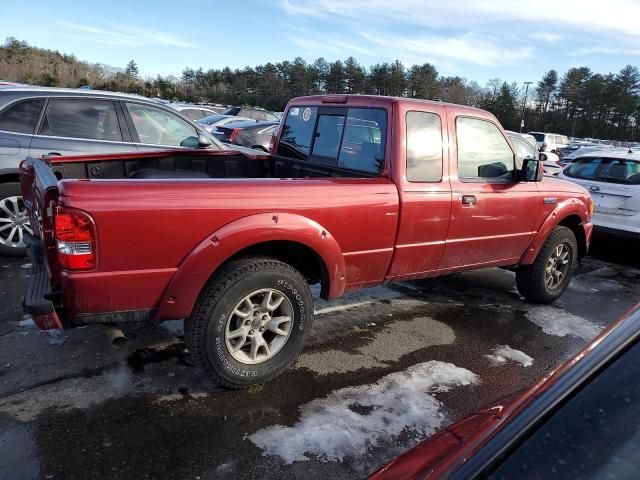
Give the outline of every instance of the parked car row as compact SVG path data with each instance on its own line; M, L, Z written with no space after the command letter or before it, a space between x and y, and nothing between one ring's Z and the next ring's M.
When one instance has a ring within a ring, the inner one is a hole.
M27 157L49 157L88 154L99 154L149 151L169 148L227 150L233 148L219 141L202 126L185 117L193 106L183 108L139 96L98 91L24 86L2 86L0 90L0 256L25 255L24 233L31 231L20 192L18 173L19 163ZM95 176L99 176L100 168L96 167Z

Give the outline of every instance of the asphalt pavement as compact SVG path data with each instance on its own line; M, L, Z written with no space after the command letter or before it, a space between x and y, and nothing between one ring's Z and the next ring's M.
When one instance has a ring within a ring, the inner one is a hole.
M295 365L274 382L240 391L223 391L193 368L183 342L181 322L170 322L127 331L128 343L118 348L111 345L102 326L89 326L61 332L40 332L19 307L29 269L25 259L0 259L0 479L71 479L362 478L397 454L448 423L526 388L577 352L600 331L640 300L640 244L597 239L564 296L550 307L527 304L516 291L514 273L499 269L480 270L441 278L395 284L363 291L332 302L317 301L315 322L306 347Z

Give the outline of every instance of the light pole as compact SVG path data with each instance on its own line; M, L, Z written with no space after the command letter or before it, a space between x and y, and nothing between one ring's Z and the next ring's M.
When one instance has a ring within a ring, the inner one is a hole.
M524 119L526 107L526 103L529 85L533 83L534 82L528 81L523 83L526 85L523 104L521 120L520 125L520 133L521 133L524 126Z

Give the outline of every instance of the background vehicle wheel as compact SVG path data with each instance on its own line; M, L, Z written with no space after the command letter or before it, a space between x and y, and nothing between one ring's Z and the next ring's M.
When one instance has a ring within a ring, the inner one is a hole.
M24 241L24 232L32 233L29 223L27 213L22 198L19 183L13 182L9 183L0 184L0 255L4 256L17 257L24 256L26 252Z
M267 382L282 373L296 358L303 347L306 333L311 328L313 317L312 297L305 279L299 272L287 264L268 257L248 257L231 262L216 273L201 292L191 316L185 322L185 340L195 363L217 381L227 387L237 389Z
M574 234L569 228L558 226L550 234L532 265L518 267L516 274L517 289L527 300L537 303L550 303L560 297L570 282L577 264L578 252L577 242Z

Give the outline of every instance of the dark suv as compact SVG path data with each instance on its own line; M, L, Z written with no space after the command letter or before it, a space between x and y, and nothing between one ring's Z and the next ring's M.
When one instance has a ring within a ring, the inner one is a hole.
M137 96L96 91L34 87L0 87L0 256L23 256L25 252L23 240L24 230L30 231L20 194L18 168L20 161L29 156L34 157L157 150L170 147L227 149L201 128L172 109L152 100Z

